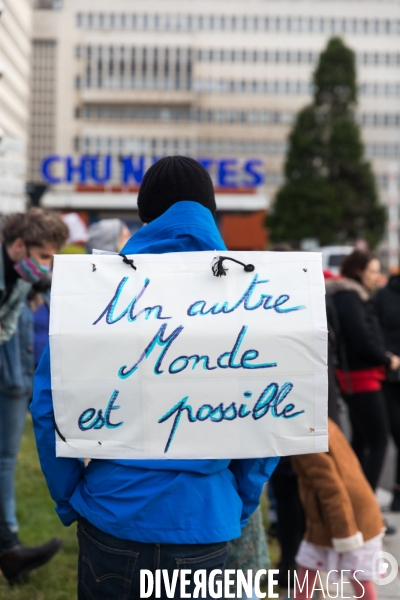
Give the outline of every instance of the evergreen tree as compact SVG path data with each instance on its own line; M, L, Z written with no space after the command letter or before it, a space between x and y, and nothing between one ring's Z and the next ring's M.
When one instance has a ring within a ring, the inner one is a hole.
M357 100L356 74L354 53L346 47L340 38L332 38L321 56L313 77L314 89L314 102L300 111L289 137L289 149L284 168L285 183L278 191L273 208L266 221L272 242L288 241L296 248L303 238L317 238L322 245L352 241L359 237L365 237L373 248L378 243L383 233L386 221L386 209L379 204L374 177L370 164L364 157L364 150L359 127L355 120L354 111Z

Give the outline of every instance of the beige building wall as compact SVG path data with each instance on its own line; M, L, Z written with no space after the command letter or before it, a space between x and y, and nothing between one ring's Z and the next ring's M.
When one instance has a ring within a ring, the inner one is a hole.
M340 35L356 53L360 91L358 114L368 155L372 160L384 202L388 181L388 165L400 157L400 2L387 0L203 0L199 2L151 0L145 3L133 0L66 0L60 10L36 10L34 18L34 44L40 48L46 43L53 84L50 93L53 105L46 108L53 133L47 150L59 154L112 154L117 162L120 154L156 156L179 153L200 157L237 157L240 161L260 157L265 165L266 184L261 191L265 199L272 200L281 181L287 137L296 112L311 99L311 77L319 54L332 35ZM77 207L83 197L71 199L72 186L57 186L59 203ZM40 182L39 167L44 151L37 143L31 157L31 178ZM58 204L54 193L47 202ZM31 142L36 144L42 124ZM93 207L97 198L91 197Z
M30 42L32 19L32 0L1 0L0 7L1 12L0 17L0 213L24 210L26 203L25 191L26 169L26 153L28 130L29 104Z

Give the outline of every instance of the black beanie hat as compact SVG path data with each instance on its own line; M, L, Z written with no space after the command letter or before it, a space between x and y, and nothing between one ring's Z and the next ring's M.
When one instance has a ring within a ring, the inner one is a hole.
M214 214L216 210L216 205L213 184L210 176L205 168L194 159L183 156L169 156L159 160L149 168L144 177L140 187L137 201L140 219L147 224L163 214L174 204L180 201L195 201L207 208Z

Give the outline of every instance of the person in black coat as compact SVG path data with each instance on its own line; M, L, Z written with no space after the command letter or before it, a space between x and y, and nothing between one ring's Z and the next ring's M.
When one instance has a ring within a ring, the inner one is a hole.
M363 468L371 487L375 490L381 473L386 450L389 432L389 422L382 387L386 369L396 370L400 365L400 358L389 351L385 345L383 335L370 293L377 287L380 270L380 262L374 255L356 250L346 258L342 265L341 271L342 279L327 280L327 292L333 296L340 326L340 331L337 345L338 365L336 374L344 399L348 406L352 429L352 446Z
M375 303L377 312L384 335L385 345L388 350L396 355L400 355L400 275L390 277L388 284L377 293ZM396 479L394 485L394 493L391 508L394 511L400 511L400 398L400 370L388 372L386 381L382 384L388 412L391 432L395 443L397 447L397 460Z

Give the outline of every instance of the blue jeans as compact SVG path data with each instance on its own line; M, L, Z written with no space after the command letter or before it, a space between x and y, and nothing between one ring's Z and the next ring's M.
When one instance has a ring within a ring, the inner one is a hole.
M29 404L29 399L27 396L19 397L10 396L0 391L0 502L2 506L3 519L10 530L15 533L18 529L18 524L16 514L15 492L14 481L16 463L25 424L26 416Z
M78 525L79 555L78 572L78 600L135 600L141 598L140 581L140 569L148 569L154 574L157 569L166 569L171 583L174 570L191 569L192 573L186 577L190 582L185 591L191 594L195 586L192 578L194 570L203 569L208 573L215 568L223 571L227 556L227 543L195 545L152 544L124 540L105 533L96 528L85 519L81 519ZM175 598L180 598L180 579L178 576ZM161 587L161 599L167 598L162 582ZM211 598L207 589L207 598Z

